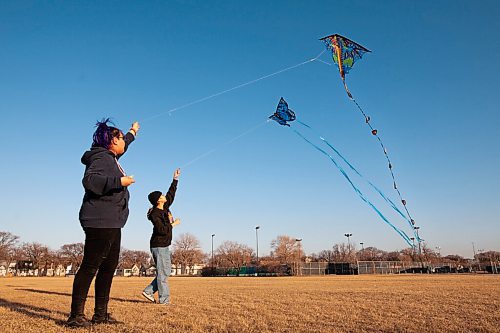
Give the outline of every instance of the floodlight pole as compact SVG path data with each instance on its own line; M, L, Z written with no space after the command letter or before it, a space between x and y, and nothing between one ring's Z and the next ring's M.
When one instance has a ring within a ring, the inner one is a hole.
M439 246L437 246L435 247L438 252L438 256L441 257L441 247Z
M348 253L350 259L351 254L350 239L350 238L352 235L352 233L345 233L344 236L346 236L348 240Z
M259 264L259 248L258 235L258 231L260 228L260 226L256 226L255 228L256 236L256 263L258 267Z
M415 238L413 237L409 238L412 240L413 247L412 248L413 257L415 256ZM413 258L411 259L413 260Z
M214 254L213 250L214 238L215 234L212 234L211 237L211 250L212 272L212 276L216 275L214 273Z
M301 259L301 244L302 238L298 238L294 240L299 243L299 262L297 264L297 275L301 275L300 265Z
M414 226L414 230L416 231L417 240L418 242L419 256L421 263L422 270L424 267L422 258L421 245L421 241L419 235L419 231L420 227L418 226Z

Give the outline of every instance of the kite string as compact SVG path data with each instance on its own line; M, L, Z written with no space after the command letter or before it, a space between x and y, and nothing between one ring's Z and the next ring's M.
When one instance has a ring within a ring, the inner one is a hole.
M210 95L204 97L185 104L157 114L146 118L142 119L142 122L150 120L161 116L167 113L171 115L175 112L193 105L195 105L205 101L235 90L260 81L293 69L299 67L317 60L327 50L324 50L315 57L294 65L285 68L277 71L249 81Z
M413 244L408 236L401 230L395 226L372 204L354 184L351 180L347 174L343 169L335 160L332 156L322 149L310 141L303 135L299 131L292 129L296 134L319 151L329 158L350 184L351 186L361 199L366 203L378 214L381 219L398 233L406 242L410 247L413 247Z
M201 159L213 153L219 149L230 144L244 136L249 134L269 122L269 120L260 123L241 133L227 141L216 147L209 150L186 163L181 166L180 168L185 168L196 162Z

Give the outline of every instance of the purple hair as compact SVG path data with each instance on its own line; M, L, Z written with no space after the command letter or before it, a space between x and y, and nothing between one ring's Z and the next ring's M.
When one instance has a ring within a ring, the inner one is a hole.
M92 147L100 147L108 149L110 147L112 139L119 136L123 133L117 128L113 126L108 126L108 123L114 125L112 121L108 118L104 119L104 117L101 121L96 123L96 129L93 135L93 140Z

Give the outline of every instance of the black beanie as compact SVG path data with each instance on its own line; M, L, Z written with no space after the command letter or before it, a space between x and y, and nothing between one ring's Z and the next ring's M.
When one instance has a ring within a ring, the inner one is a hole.
M162 192L158 191L153 191L148 195L148 199L153 206L154 207L156 207L158 204L158 199L159 201L161 194L162 196Z

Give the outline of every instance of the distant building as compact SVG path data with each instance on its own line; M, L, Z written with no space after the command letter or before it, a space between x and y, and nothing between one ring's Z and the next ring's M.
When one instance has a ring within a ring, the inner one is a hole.
M171 275L175 276L176 275L189 275L194 276L201 275L203 268L207 265L203 264L196 264L192 266L189 266L185 267L184 272L186 273L182 274L183 270L183 266L181 265L177 265L173 264L172 267Z

